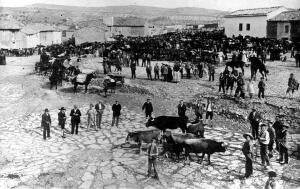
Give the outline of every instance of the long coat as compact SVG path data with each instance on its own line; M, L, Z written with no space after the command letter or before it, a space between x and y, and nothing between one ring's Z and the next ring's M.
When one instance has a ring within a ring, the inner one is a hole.
M121 105L120 104L116 105L118 104L113 104L112 108L113 112L113 116L120 116L121 112L120 114L121 110Z
M51 124L51 119L50 114L48 114L44 113L42 116L41 126L44 127L52 125Z
M72 109L70 114L71 118L71 123L73 123L77 124L75 123L79 124L80 123L80 119L81 113L79 109L76 109L76 111L73 109Z
M148 102L145 102L142 108L142 110L145 110L145 113L148 114L152 113L153 111L153 107L151 102L147 103Z

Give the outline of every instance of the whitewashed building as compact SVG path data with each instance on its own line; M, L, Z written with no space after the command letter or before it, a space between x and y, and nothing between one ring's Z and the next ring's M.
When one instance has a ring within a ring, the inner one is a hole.
M279 7L258 8L254 9L248 9L238 10L231 13L223 17L221 24L223 25L221 25L225 30L225 34L229 37L241 35L243 36L264 37L268 36L267 35L267 20L268 20L278 15L283 12L288 11L288 9L282 6L277 6Z
M0 24L0 48L7 49L17 49L26 48L26 44L25 35L24 33L20 32L21 27L16 23L5 22L1 21Z

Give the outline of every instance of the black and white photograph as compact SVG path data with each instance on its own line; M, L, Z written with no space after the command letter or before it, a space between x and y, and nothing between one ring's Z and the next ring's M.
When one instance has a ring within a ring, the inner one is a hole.
M0 189L300 189L300 0L50 0L0 0Z

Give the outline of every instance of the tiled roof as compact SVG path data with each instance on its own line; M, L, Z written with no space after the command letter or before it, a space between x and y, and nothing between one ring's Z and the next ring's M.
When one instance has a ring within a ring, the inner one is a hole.
M228 15L224 16L226 17L230 17L247 16L263 16L276 10L283 7L284 6L278 6L276 7L259 8L250 9L246 9L238 10L233 12Z
M145 24L145 20L141 18L135 17L114 17L113 20L113 26L133 26L135 27L140 26L144 26Z
M300 10L296 10L298 11L291 11L283 12L280 14L269 20L272 21L291 21L296 20L300 21Z

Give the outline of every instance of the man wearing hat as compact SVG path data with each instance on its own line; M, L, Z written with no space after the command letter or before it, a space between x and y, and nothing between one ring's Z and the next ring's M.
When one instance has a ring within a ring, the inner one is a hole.
M62 131L62 137L65 138L64 132L65 128L66 118L65 110L67 110L63 107L62 106L59 110L61 111L58 113L58 125L61 127Z
M282 114L278 114L275 119L275 121L272 127L274 128L275 132L275 137L276 149L279 153L279 144L278 139L280 134L283 127L283 121L284 115Z
M145 115L147 119L148 117L151 118L152 117L153 107L151 102L150 99L146 99L148 100L143 104L142 109L143 110L145 110Z
M263 123L261 125L261 131L259 135L259 136L258 140L259 138L260 148L260 153L262 161L262 165L265 167L270 165L268 155L268 147L270 140L269 132L267 130L267 125Z
M252 164L253 158L253 147L251 143L251 140L253 140L253 138L251 134L249 133L247 133L243 135L246 140L244 144L243 143L242 151L245 156L246 160L245 169L245 178L247 178L251 176L253 172L253 168Z
M277 177L277 176L276 172L272 171L269 171L268 174L269 177L265 185L265 189L276 189L278 185L278 184L275 178Z
M43 139L46 140L46 135L48 139L49 137L50 139L50 132L51 118L49 112L50 111L46 108L44 111L44 113L42 115L42 119L41 124L43 128Z
M282 164L288 164L288 135L287 130L289 127L289 126L285 124L284 123L280 133L278 137L279 146L280 158L277 160Z
M78 109L76 105L74 105L74 109L72 109L70 113L71 119L71 126L72 124L71 134L74 134L74 131L77 136L78 134L78 126L80 122L80 118L81 114L80 110Z
M258 138L259 130L258 132L259 128L259 121L261 120L261 116L260 113L257 112L255 107L253 107L252 110L253 111L249 114L248 119L250 123L252 131L252 135L254 139L257 139Z

